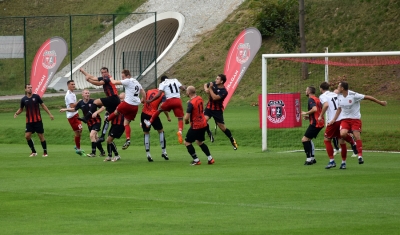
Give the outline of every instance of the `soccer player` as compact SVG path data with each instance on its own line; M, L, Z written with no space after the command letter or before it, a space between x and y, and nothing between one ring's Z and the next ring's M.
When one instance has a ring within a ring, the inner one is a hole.
M310 124L301 140L306 154L306 160L304 165L311 165L316 163L315 157L313 155L313 146L312 139L317 137L317 136L324 126L324 118L318 121L318 117L319 117L322 110L322 106L319 99L315 95L316 90L315 87L310 86L306 88L306 95L308 98L308 111L302 111L301 113L304 117L304 118L309 120Z
M329 162L325 169L329 169L336 166L334 159L334 152L331 141L335 138L339 141L341 147L346 146L344 140L350 143L355 149L355 143L351 136L347 135L345 139L340 138L340 120L343 118L340 115L335 123L326 127L324 135L324 142L329 159ZM336 113L338 106L337 93L329 91L329 84L326 82L322 82L320 85L320 90L321 94L319 98L322 105L322 110L318 118L318 122L319 121L323 120L324 114L327 113L327 122L329 123L334 117ZM341 151L342 161L340 169L346 169L346 162L347 154Z
M185 124L189 124L190 122L190 127L186 135L185 140L185 145L189 154L190 154L193 159L190 165L201 165L201 161L198 157L192 144L195 141L208 158L208 164L214 164L215 162L213 158L210 153L208 146L204 143L207 126L207 121L203 111L203 100L201 96L197 96L195 88L189 85L186 92L190 99L188 103L186 114L184 118Z
M74 132L75 136L74 138L75 144L76 153L82 156L83 155L85 154L84 150L81 150L80 142L82 130L82 126L81 121L77 118L79 118L78 112L73 109L76 107L77 101L76 96L74 92L75 88L75 84L74 80L68 80L67 83L68 90L66 93L65 97L66 111L67 109L66 114L68 121ZM72 110L74 111L69 112L68 109Z
M219 74L216 78L214 82L204 84L204 89L207 94L209 94L209 99L204 113L207 121L212 117L213 117L215 121L218 126L230 140L234 150L237 150L238 146L237 142L232 135L230 130L225 126L223 114L224 109L223 104L224 100L228 94L228 93L225 87L226 77L224 74ZM209 128L209 126L207 123L207 133L210 138L210 142L214 142L214 138Z
M163 126L161 120L158 115L151 124L148 128L143 121L151 119L152 115L157 112L159 106L163 99L165 99L165 96L159 96L157 99L150 103L145 103L142 109L141 118L141 126L143 130L144 136L144 144L147 157L149 162L153 162L150 152L150 130L151 126L158 131L159 135L159 139L162 151L162 156L165 160L169 160L166 149L166 144L165 135L163 130ZM158 89L152 89L147 91L145 100L149 100L158 94ZM168 112L164 112L169 122L171 121Z
M139 104L141 104L141 100L139 97L139 93L143 100L146 94L141 85L135 78L131 78L131 75L129 70L124 69L121 74L122 80L115 80L112 78L110 78L111 83L115 85L123 85L125 89L125 99L117 107L114 112L110 114L106 120L109 121L115 120L113 119L120 114L124 114L124 124L126 139L126 141L122 148L124 150L128 148L130 144L130 137L131 133L130 122L134 120L137 114Z
M341 113L342 115L342 119L340 125L340 134L343 139L348 135L349 131L352 131L353 135L356 140L356 144L358 153L358 163L363 164L364 162L362 154L362 142L360 134L362 130L362 125L360 109L360 100L364 99L372 101L383 106L387 106L387 102L378 100L374 97L362 94L349 90L349 86L347 82L341 81L338 85L338 89L339 93L338 98L338 108L336 112L335 116L327 125L333 125L336 121ZM344 144L345 149L342 148L342 152L348 153L345 145Z
M35 149L33 141L31 137L33 133L37 133L40 140L44 152L42 157L48 157L47 144L44 135L44 130L39 105L47 112L51 120L55 120L53 116L47 107L44 103L39 95L32 93L32 85L26 83L25 87L25 91L26 95L22 98L20 103L20 107L14 115L15 119L19 114L23 112L24 108L26 112L26 122L25 137L29 146L31 150L31 153L29 157L34 157L38 155Z
M87 154L88 157L96 157L96 147L98 148L100 152L100 156L105 156L105 152L102 146L101 142L97 142L98 136L98 131L100 130L101 124L101 119L99 115L98 115L103 109L104 111L104 106L91 115L95 117L88 120L87 124L90 134L90 138L91 142L92 150L90 154ZM84 116L88 113L92 105L93 105L94 99L90 99L90 93L88 89L84 89L82 92L82 97L83 99L78 101L74 108L60 109L60 112L71 111L75 111L75 112L81 109Z
M124 123L124 116L125 115L121 114L120 115L116 115L116 117L111 121L110 121L112 125L108 133L107 142L107 148L108 156L103 160L106 161L110 161L115 162L121 159L117 150L117 148L114 142L113 141L115 138L119 139L122 135L125 130ZM125 97L125 93L122 92L119 96L120 101L124 101ZM112 158L112 153L114 153L114 158Z
M90 110L86 116L82 118L78 118L82 121L86 123L91 118L93 114L99 107L104 106L106 107L106 112L110 113L114 112L117 106L119 105L120 101L117 90L114 84L111 83L110 78L111 77L106 67L102 67L100 71L102 76L100 77L96 77L88 73L82 68L80 68L80 72L84 74L88 82L94 85L99 86L103 86L103 89L107 97L94 100L93 104L90 109ZM104 141L104 134L107 130L103 130L109 125L104 125L103 128L102 134L98 141Z
M144 122L147 127L150 127L151 123L158 117L161 112L169 111L173 110L174 114L178 119L178 130L177 134L178 138L178 141L181 145L183 142L182 134L183 128L183 117L184 115L181 98L180 97L180 90L184 91L186 87L179 82L176 78L169 79L166 75L161 77L161 82L158 88L158 93L151 99L145 102L150 103L157 99L164 93L166 100L167 101L163 102L158 111L153 114L150 120L145 119Z

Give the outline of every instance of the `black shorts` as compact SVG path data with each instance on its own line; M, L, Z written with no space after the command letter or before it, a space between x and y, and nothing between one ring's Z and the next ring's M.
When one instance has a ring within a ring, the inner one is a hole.
M141 125L144 133L145 132L149 132L151 128L152 127L147 127L145 123L144 122L145 119L150 120L152 116L149 115L142 112L141 115ZM157 117L151 124L151 125L154 129L158 131L163 129L163 126L159 117Z
M37 121L39 122L26 123L26 127L25 132L37 133L41 134L44 133L44 130L42 121Z
M124 133L125 129L123 125L112 125L110 131L109 129L109 133L108 136L112 136L111 137L119 139L122 135Z
M119 97L115 95L113 96L106 97L104 98L100 98L100 99L102 103L104 107L105 105L106 111L108 111L110 113L114 112L118 105L119 105L120 101Z
M202 142L205 140L205 135L207 128L208 127L205 127L201 129L193 129L190 127L186 135L185 140L187 142L192 143L196 141L196 140Z
M217 123L221 123L224 124L223 111L221 110L211 110L206 108L204 112L204 115L209 117L210 118L214 118L214 119Z
M306 137L309 139L311 139L316 138L319 133L323 128L324 127L318 128L312 125L309 125L309 126L306 131L304 135Z
M88 126L89 133L90 132L93 130L99 132L101 128L101 123L96 123L90 126Z

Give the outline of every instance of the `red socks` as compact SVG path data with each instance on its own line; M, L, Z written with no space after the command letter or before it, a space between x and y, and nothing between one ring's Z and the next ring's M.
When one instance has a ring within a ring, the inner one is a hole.
M346 144L340 144L341 148L341 151L342 161L346 161L347 155L347 148Z
M331 141L329 140L324 140L324 145L325 143L327 153L329 157L329 159L334 159L334 152Z
M130 125L129 124L124 126L125 130L126 139L130 139L131 131Z
M78 150L79 148L80 150L80 136L75 136L74 138L75 144Z
M356 140L358 155L358 156L362 156L362 140Z
M182 133L183 127L183 119L178 119L178 127L179 131L181 131Z

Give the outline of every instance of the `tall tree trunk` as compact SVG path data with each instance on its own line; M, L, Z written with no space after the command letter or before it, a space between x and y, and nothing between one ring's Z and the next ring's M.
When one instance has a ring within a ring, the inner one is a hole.
M305 30L305 15L304 4L304 0L299 0L299 24L300 42L301 46L300 51L302 53L307 53L306 45ZM308 79L308 64L306 63L302 63L302 79Z

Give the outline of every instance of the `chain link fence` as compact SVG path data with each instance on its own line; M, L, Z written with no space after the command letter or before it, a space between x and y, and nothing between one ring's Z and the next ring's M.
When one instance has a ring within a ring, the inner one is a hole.
M41 16L27 17L0 17L0 95L6 95L21 91L23 86L30 81L31 65L38 50L45 41L54 36L62 37L68 43L68 52L61 64L58 72L53 79L60 77L67 79L76 79L79 74L77 70L77 65L83 65L88 72L97 76L101 67L108 67L111 74L118 79L121 71L126 68L132 71L132 75L138 76L152 64L157 56L156 51L157 18L154 12L149 13L113 14L79 15ZM137 24L146 19L154 19L154 23L146 26L146 39L138 42L134 37L124 34ZM153 77L156 81L156 72ZM157 66L155 62L155 71Z

